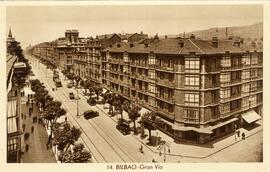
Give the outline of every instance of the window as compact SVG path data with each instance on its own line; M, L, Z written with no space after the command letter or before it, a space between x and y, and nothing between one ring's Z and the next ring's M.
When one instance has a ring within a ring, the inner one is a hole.
M127 53L123 53L123 60L124 62L128 62L128 54Z
M153 58L149 57L149 64L152 65L150 64L155 65L155 58L151 57Z
M241 107L245 108L249 107L249 97L246 97L242 99L242 106Z
M12 151L16 151L18 148L18 138L12 138L8 140L8 152Z
M199 59L200 60L199 58L195 58L194 56L194 58L190 58L186 57L185 60L185 71L187 72L194 73L198 73L200 68L200 63Z
M258 54L254 54L256 53L252 54L251 59L251 64L258 64Z
M242 64L245 65L250 65L250 56L248 55L243 55L242 58Z
M220 113L224 113L222 114L230 112L230 103L223 103L225 104L221 104L220 107Z
M221 60L221 66L224 67L231 67L231 58L229 57L223 57Z
M220 89L220 98L225 99L225 98L229 98L230 96L230 88L223 88L225 89Z
M241 105L240 104L239 100L235 100L230 102L230 106L231 110L235 110L239 108L240 108Z
M250 106L255 106L257 103L257 96L255 95L253 95L249 97L249 100Z
M241 76L241 77L243 80L247 80L250 79L250 70L243 70Z
M197 109L184 109L184 115L185 121L195 122L199 122L199 110Z
M231 77L229 72L225 72L227 73L221 73L220 76L220 82L222 83L226 83L230 82L230 79Z
M199 104L199 93L185 93L185 105L194 106L198 106Z
M155 85L151 84L149 84L149 88L148 86L149 90L149 92L154 93L156 93L156 89Z
M250 84L243 84L242 87L242 92L243 94L248 93L249 93L250 89Z
M186 76L185 77L185 86L187 86L193 88L197 88L195 89L199 88L199 75L188 75Z
M257 82L251 82L250 87L250 91L257 91Z
M257 69L251 69L251 73L250 74L252 79L254 79L258 77Z
M149 70L149 75L150 79L153 79L154 80L156 76L155 73L155 71L153 71Z

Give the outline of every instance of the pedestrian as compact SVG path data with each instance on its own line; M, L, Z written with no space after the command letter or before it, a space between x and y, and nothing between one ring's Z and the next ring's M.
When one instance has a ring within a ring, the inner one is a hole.
M27 143L25 147L26 152L28 152L29 148L29 145Z
M237 136L240 137L240 130L237 130Z
M23 119L24 118L24 114L22 112L21 114L21 118Z
M35 123L35 117L33 117L32 120L33 123Z
M25 124L22 125L23 131L25 131Z
M245 140L245 133L243 131L242 135L242 139Z
M34 126L31 127L31 131L33 134L34 130Z

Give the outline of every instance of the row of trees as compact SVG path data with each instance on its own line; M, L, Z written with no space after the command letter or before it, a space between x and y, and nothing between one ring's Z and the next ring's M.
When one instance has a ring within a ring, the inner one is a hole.
M46 121L46 125L51 127L51 133L48 140L48 143L51 144L51 140L52 138L52 145L56 147L59 152L59 160L64 163L68 163L72 162L76 163L89 162L91 158L91 155L89 151L85 150L84 145L77 142L81 134L81 130L73 126L73 127L66 121L62 123L57 122L57 119L66 114L66 110L61 107L61 102L57 101L54 101L52 97L48 93L44 85L38 80L31 80L31 88L35 93L34 97L38 105L40 105L43 110L43 117Z
M110 105L109 109L109 113L114 114L113 109L115 109L121 116L120 120L123 120L123 111L126 111L128 115L128 117L133 123L134 131L135 135L137 132L136 121L141 117L141 122L140 120L141 126L141 130L147 129L149 132L149 142L151 145L151 131L157 129L157 125L158 121L154 112L148 112L144 113L142 117L141 116L140 111L141 109L138 105L127 100L124 100L121 96L115 95L117 94L107 92L103 95L104 101L104 103L108 103Z

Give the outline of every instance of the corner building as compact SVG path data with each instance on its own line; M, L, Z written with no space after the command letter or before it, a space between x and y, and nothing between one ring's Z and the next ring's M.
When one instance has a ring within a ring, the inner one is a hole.
M171 136L177 141L193 142L198 143L206 143L210 141L234 131L235 126L245 125L254 122L260 118L262 114L262 91L263 83L262 79L263 60L262 47L253 43L244 43L237 40L219 40L215 37L211 40L204 40L196 39L194 35L189 38L172 38L160 39L156 36L152 39L146 39L137 43L123 42L117 43L101 51L102 71L102 83L104 87L120 95L124 98L134 102L145 108L158 114L158 125L159 129Z

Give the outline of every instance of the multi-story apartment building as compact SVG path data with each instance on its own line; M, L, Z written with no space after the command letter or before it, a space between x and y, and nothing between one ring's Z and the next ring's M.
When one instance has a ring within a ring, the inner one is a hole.
M21 113L21 92L23 80L22 75L26 69L26 64L22 62L18 62L18 58L15 55L7 53L6 60L6 64L7 98L7 114L6 118L7 118L6 122L7 130L7 162L10 163L21 162L21 155L24 150L23 149L24 141L22 137L23 136L22 125L21 120L22 122ZM10 29L7 40L7 46L11 44L15 40L12 36Z
M100 50L101 50L112 45L117 42L121 42L121 38L116 34L108 34L106 35L99 35L94 39L95 38L90 38L88 39L86 47L87 51L87 72L86 72L88 79L89 79L95 83L98 84L102 83L101 82L101 63Z
M255 45L248 46L238 41L212 39L214 40L204 40L196 39L194 35L189 38L174 38L160 39L156 35L154 39L148 39L139 43L127 42L119 42L101 51L102 61L102 83L105 87L127 99L137 103L143 107L157 113L160 118L159 128L173 137L177 140L184 141L191 141L199 143L204 143L226 134L234 130L234 126L243 123L244 121L251 122L259 118L258 114L262 115L262 48Z

